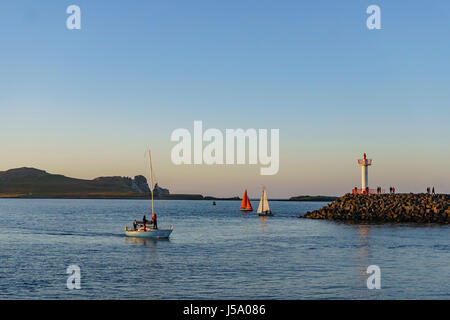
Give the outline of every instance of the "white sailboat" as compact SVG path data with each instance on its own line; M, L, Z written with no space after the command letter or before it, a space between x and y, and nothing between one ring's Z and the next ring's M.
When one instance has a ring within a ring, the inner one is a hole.
M125 225L125 235L130 237L149 238L169 238L169 237L173 230L173 224L167 229L162 229L151 227L145 226L135 230L134 228L129 228ZM152 217L155 213L154 210L153 179L151 153L149 148L148 152L150 164L150 184L149 186L151 195L152 205ZM145 222L137 222L141 224Z
M265 188L263 188L263 190L261 198L259 203L258 210L257 209L258 216L273 216L273 215L269 207L268 199L267 196L267 192Z

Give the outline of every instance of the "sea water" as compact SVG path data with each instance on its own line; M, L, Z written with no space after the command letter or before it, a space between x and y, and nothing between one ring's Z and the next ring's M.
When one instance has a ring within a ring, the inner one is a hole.
M352 224L321 220L297 219L299 215L327 204L322 202L270 201L274 217L258 217L255 212L242 214L239 210L240 201L217 201L214 207L211 201L157 201L158 225L162 228L175 225L170 240L144 240L124 237L124 225L131 226L133 219L150 218L151 202L142 200L88 200L0 199L0 299L450 299L450 227L445 225L390 224L376 225ZM80 267L81 289L68 290L66 269L72 264ZM367 270L370 265L378 265L381 271L381 289L367 289Z

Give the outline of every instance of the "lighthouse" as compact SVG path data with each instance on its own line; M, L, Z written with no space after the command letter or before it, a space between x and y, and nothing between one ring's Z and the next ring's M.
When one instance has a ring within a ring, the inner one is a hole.
M372 159L367 159L366 153L363 154L363 159L358 159L358 165L361 166L362 171L362 175L361 192L362 193L364 194L369 193L368 174L368 168L372 163Z

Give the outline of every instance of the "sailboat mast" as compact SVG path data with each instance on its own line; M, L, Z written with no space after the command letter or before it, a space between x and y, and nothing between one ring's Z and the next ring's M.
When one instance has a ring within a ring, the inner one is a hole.
M149 160L150 164L150 188L152 204L152 216L154 213L154 203L153 186L152 170L152 166L151 153L150 149L148 149Z

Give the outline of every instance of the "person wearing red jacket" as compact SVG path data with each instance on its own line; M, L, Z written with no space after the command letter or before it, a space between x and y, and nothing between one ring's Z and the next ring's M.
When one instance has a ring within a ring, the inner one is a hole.
M153 213L152 218L152 224L154 229L157 229L157 218L156 213Z

